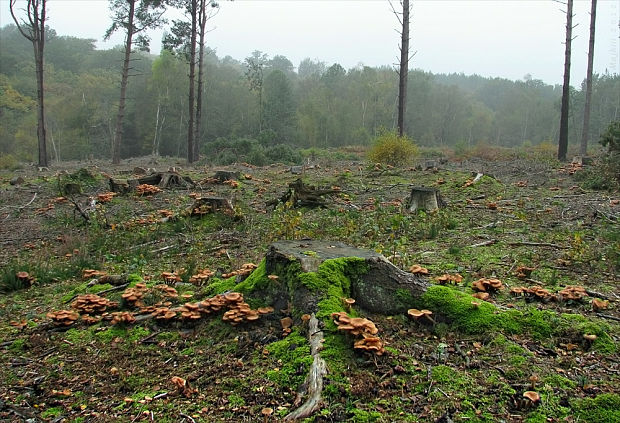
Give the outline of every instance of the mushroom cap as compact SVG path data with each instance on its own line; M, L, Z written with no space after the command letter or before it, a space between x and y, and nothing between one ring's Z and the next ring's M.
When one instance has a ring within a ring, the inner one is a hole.
M600 310L605 309L608 307L609 303L609 301L601 300L597 298L594 298L592 301L592 305L594 310L596 311Z
M261 414L264 416L268 416L272 414L273 414L273 408L266 407L261 410Z
M225 294L224 295L224 299L228 302L237 302L242 300L243 299L241 294L237 292L230 292Z
M310 320L311 316L308 314L304 314L301 316L301 320L304 322L306 322Z
M486 292L478 292L471 295L475 298L482 300L487 300L490 296L490 294Z
M537 392L533 391L527 391L523 393L523 397L526 398L535 403L540 401L540 396Z
M351 298L343 298L343 301L346 305L350 305L349 306L355 303L356 302L355 299Z
M584 334L583 337L584 339L589 341L593 341L597 339L597 335L593 334Z
M28 279L29 277L29 276L28 272L22 271L16 273L16 277L19 279Z
M410 316L416 318L420 317L424 315L420 310L416 309L409 309L407 313Z
M261 307L257 309L258 313L261 314L268 314L273 312L274 310L274 308L269 306L270 307Z
M285 329L289 328L291 327L293 322L291 317L285 317L280 320L282 328Z
M273 280L277 280L279 277L278 276L274 274L270 274L269 276L268 274L268 279Z
M409 272L415 274L427 274L429 273L428 269L423 267L419 265L413 265L409 268Z

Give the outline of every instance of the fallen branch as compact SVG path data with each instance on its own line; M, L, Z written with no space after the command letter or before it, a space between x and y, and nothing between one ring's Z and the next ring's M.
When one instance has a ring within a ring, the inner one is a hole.
M488 240L480 243L474 244L473 244L468 247L473 248L474 248L478 247L491 245L495 243L497 241L493 240Z
M594 291L585 289L585 291L588 295L592 297L596 297L606 300L614 301L609 297L604 294Z
M620 321L620 318L616 317L617 316L607 315L609 314L596 313L597 316L603 318L612 320L616 321Z
M556 244L549 243L529 242L522 241L520 242L512 242L508 243L508 245L513 246L537 246L554 248L561 249L565 249L570 248Z
M313 361L308 374L301 388L298 398L308 392L308 398L306 402L285 417L283 421L292 421L305 418L310 416L319 409L322 390L323 388L323 377L327 372L325 360L320 357L320 352L324 340L323 333L318 327L318 321L314 314L312 314L309 323L309 339Z

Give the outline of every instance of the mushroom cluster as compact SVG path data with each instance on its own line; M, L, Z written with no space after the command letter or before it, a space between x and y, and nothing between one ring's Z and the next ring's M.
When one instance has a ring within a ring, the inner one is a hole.
M503 285L501 281L502 280L490 278L482 278L477 280L472 283L472 287L475 291L480 292L494 292L503 289Z
M257 265L253 263L246 263L242 265L240 269L232 271L233 272L222 274L222 278L226 279L235 276L243 276L241 277L248 276L251 272L252 274L253 270L257 268Z
M592 306L594 311L597 312L601 310L607 309L609 305L609 301L596 298L595 297L592 301Z
M428 269L416 264L417 265L413 265L409 268L409 272L415 274L419 274L426 275L429 273Z
M201 285L205 282L215 274L216 273L208 269L203 269L205 270L201 270L196 274L192 275L189 280L190 283L197 285Z
M588 296L584 287L580 286L566 286L565 288L558 292L558 296L560 300L567 301L578 301L582 300L586 296Z
M160 285L156 285L153 287L161 291L162 291L163 295L167 297L173 298L177 298L178 294L177 290L173 287L165 284L158 284Z
M437 283L442 285L448 283L457 284L463 281L463 276L457 273L455 274L444 274L435 278L437 282Z
M120 323L132 323L136 320L132 312L123 311L121 312L115 312L110 314L112 318L111 320L111 324L114 325Z
M434 323L434 321L432 317L432 311L424 309L423 310L413 309L409 309L407 313L408 315L409 316L418 322L421 322Z
M183 281L177 272L163 272L162 271L161 276L164 280L164 282L168 285L173 285L177 283Z
M515 287L511 288L510 293L515 296L523 296L527 298L541 300L539 301L547 302L555 299L555 295L549 291L543 288L536 286L530 288L526 287Z
M70 310L61 310L53 312L48 312L46 316L52 320L56 326L69 326L75 322L79 317L78 311Z
M102 276L106 276L107 274L106 272L93 269L84 269L82 272L82 277L83 279L87 279L98 278Z
M137 307L140 307L144 305L142 301L141 301L148 289L144 283L137 283L134 287L128 288L125 290L121 296L126 302Z
M526 279L530 277L532 272L536 269L533 267L522 266L518 266L515 271L515 274L518 279Z
M97 200L101 203L105 203L111 201L112 199L116 194L117 193L111 192L107 192L103 193L97 194Z
M285 317L280 320L280 321L283 332L283 337L289 336L290 332L291 334L293 321L291 317Z
M162 191L160 188L156 186L148 184L141 184L136 187L136 191L138 195L153 195Z
M331 315L339 330L349 333L355 336L362 336L362 338L355 341L354 344L354 349L370 352L372 352L377 355L382 355L385 351L383 345L383 343L379 337L375 336L378 332L378 330L374 323L367 318L351 317L345 312L336 312Z
M95 294L85 294L83 295L79 295L76 299L71 305L72 308L81 313L89 314L94 313L100 313L104 312L108 308L113 308L119 306L118 302L114 302L107 299L108 298L101 297Z
M16 273L16 278L22 283L26 286L32 286L33 284L36 280L33 276L29 275L29 273L24 271L21 271Z
M472 293L472 297L485 301L489 299L490 295L488 292L477 292L473 294Z

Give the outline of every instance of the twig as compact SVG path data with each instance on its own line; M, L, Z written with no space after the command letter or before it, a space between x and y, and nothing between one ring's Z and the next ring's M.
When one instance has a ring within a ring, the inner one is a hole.
M608 300L613 301L612 299L604 294L595 291L589 290L585 290L585 291L588 295L592 297L596 297L600 298L604 300Z
M495 240L488 240L486 241L480 243L474 244L473 244L468 247L473 248L474 248L478 247L491 245L495 243L497 241Z
M160 330L149 335L138 342L140 344L142 344L150 340L162 332Z
M535 246L548 247L560 249L567 249L570 247L563 246L556 244L549 243L529 242L522 241L518 242L512 242L508 243L508 245L515 246Z
M601 313L597 313L595 314L599 317L608 319L616 321L620 321L620 318L619 318L615 316L605 314Z
M190 422L195 423L195 420L190 416L181 412L180 411L179 415L184 418L189 420Z

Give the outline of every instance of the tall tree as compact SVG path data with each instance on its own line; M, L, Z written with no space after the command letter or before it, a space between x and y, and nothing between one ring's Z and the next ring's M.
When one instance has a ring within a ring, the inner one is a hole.
M586 88L584 110L584 117L581 140L580 153L584 157L587 153L587 148L590 129L590 114L591 108L592 86L593 62L594 56L595 34L596 10L597 4L597 0L592 0L591 5L590 33L588 55L586 82Z
M558 149L558 159L561 161L566 161L566 158L568 146L568 135L570 88L570 77L571 55L572 27L573 9L573 0L567 0L567 9L566 14L567 18L566 25L565 55L564 74L561 104L560 127Z
M23 19L18 19L15 13L16 0L10 0L10 12L12 17L15 22L20 33L33 44L35 64L37 88L37 128L38 150L38 165L41 167L48 167L48 162L47 153L44 96L44 56L45 38L46 6L47 0L27 0L27 4L25 9L27 20Z
M249 84L250 91L256 92L258 96L259 122L258 132L260 133L263 128L263 92L264 70L265 65L267 62L268 56L259 51L254 51L251 56L246 58L244 63L246 66L246 70L245 74Z
M198 161L200 148L201 138L203 95L205 50L206 24L209 19L213 16L209 11L217 9L218 5L214 0L199 0L199 5L197 26L198 32L198 75L197 88L196 111L196 123L193 147L194 147L194 159Z
M112 142L112 164L120 164L120 149L123 132L123 122L125 114L127 88L129 76L132 50L135 45L142 50L148 50L150 38L142 32L148 29L157 27L164 23L163 14L165 10L163 0L110 0L110 8L113 22L106 32L105 37L106 41L117 30L123 28L125 32L125 42L124 57L122 69L120 96L114 134Z
M410 60L409 49L409 44L410 38L409 34L410 14L411 10L409 0L400 0L402 12L397 12L390 1L394 13L401 24L401 40L400 49L399 72L398 70L399 78L398 113L398 132L401 137L405 134L405 118L407 102L407 88L409 61Z

